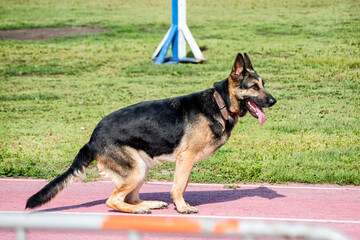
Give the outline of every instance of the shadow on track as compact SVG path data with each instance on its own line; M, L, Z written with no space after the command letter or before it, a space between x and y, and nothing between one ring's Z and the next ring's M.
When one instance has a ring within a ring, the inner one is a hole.
M256 197L266 198L270 200L276 198L281 198L286 196L279 194L275 191L266 187L260 187L252 189L229 189L210 191L185 191L184 198L186 202L193 206L197 206L207 204L225 202L231 201L238 200L243 198ZM158 200L163 201L169 203L173 203L169 192L159 192L157 193L144 193L140 194L140 199L145 200Z
M107 199L100 199L102 200L98 200L85 203L76 205L72 205L60 207L45 209L37 211L30 212L32 213L36 213L53 212L62 211L76 209L83 208L87 208L92 207L98 205L105 204L105 203Z
M184 193L184 198L189 204L193 206L197 206L207 204L225 202L237 200L244 198L254 197L258 197L265 198L270 200L272 199L286 197L286 196L279 194L275 191L266 187L260 187L252 189L229 189L210 191L188 191ZM107 199L98 200L76 205L72 205L60 207L46 209L32 212L34 213L52 212L69 210L83 208L89 208L98 205L105 204ZM140 199L145 200L157 200L166 202L170 204L173 203L169 192L157 192L155 193L140 193Z

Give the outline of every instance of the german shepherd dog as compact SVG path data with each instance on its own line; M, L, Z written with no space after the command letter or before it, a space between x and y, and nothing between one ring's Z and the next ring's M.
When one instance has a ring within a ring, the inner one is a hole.
M208 157L216 150L226 143L239 117L243 117L249 111L251 115L258 119L261 125L265 122L265 115L262 108L270 107L277 103L275 99L264 87L265 82L256 73L247 54L238 53L228 78L214 84L214 88L184 96L159 100L143 102L115 111L101 120L95 128L89 142L82 147L69 168L61 175L54 179L27 201L26 208L35 208L50 201L62 190L75 179L81 177L91 162L96 159L100 174L109 177L115 185L115 189L106 202L107 206L118 211L130 213L151 213L150 209L157 209L166 208L168 204L161 201L143 201L139 199L139 191L150 169L154 165L165 161L176 162L173 187L171 193L177 211L181 213L198 213L197 209L185 202L183 195L189 181L192 168L195 162L202 160Z

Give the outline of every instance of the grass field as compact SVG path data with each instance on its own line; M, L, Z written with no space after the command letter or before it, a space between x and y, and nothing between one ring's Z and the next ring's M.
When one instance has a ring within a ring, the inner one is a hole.
M360 184L360 2L356 0L284 0L237 1L187 0L187 19L189 28L208 61L200 65L187 64L160 66L152 65L151 56L170 26L171 12L171 0L99 1L71 0L55 1L51 0L15 1L0 0L0 29L82 26L106 28L107 32L94 35L65 37L38 41L27 41L0 39L0 177L13 177L51 178L63 172L72 162L80 147L88 141L93 129L102 118L115 110L141 101L182 95L212 87L212 83L227 78L237 52L246 52L250 55L255 69L261 77L267 80L267 88L279 101L272 109L265 109L267 120L263 127L249 115L240 119L228 143L208 159L196 164L192 174L192 182L236 183L241 182L284 182ZM173 180L173 164L166 163L154 168L148 178ZM95 161L88 170L88 179L97 177Z

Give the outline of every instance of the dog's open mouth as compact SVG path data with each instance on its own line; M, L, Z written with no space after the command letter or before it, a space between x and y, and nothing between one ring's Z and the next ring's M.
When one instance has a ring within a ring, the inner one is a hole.
M254 102L250 101L246 101L246 105L248 109L252 116L253 116L258 119L261 125L263 125L266 119L265 114L261 107L257 106Z

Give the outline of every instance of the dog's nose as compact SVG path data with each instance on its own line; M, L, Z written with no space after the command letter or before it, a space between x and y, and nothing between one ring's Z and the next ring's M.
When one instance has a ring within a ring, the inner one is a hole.
M269 99L268 103L271 107L272 106L277 102L276 99L272 97L272 98Z

